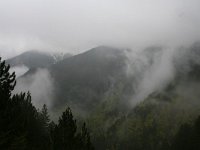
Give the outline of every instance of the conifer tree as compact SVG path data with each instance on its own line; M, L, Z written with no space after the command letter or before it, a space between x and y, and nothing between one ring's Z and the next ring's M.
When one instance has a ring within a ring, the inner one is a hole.
M77 128L76 121L73 117L70 107L69 109L69 106L59 119L58 125L53 126L55 125L53 124L51 125L54 130L52 135L53 135L52 139L53 139L54 150L94 150L94 149L90 140L90 136L85 123L84 123L80 132L77 132Z
M60 119L59 117L59 121L58 126L57 124L55 128L54 141L54 149L57 150L74 150L76 146L76 132L77 128L76 124L76 120L74 120L72 113L69 107L68 107L65 112L64 111Z
M9 72L10 66L5 64L5 61L0 61L0 148L1 150L18 149L23 150L28 149L32 149L32 150L36 149L40 150L41 149L48 149L48 148L44 146L44 141L46 141L43 130L45 128L42 128L40 120L40 116L38 112L31 102L31 98L30 93L24 93L16 94L12 96L11 95L16 83L15 77L15 73L10 74Z
M81 144L82 150L94 150L94 146L93 148L92 144L90 140L90 136L88 131L86 127L86 126L85 122L82 127L81 134Z
M5 64L5 61L1 61L1 57L0 60L0 91L1 101L1 105L0 107L3 107L2 102L7 99L10 98L11 94L11 92L14 88L16 84L15 76L15 72L14 71L11 75L9 72L10 66Z
M93 150L93 148L90 141L90 137L85 125L83 125L81 133L77 133L77 128L76 121L73 117L71 110L68 107L59 119L57 126L54 122L50 122L47 106L45 104L40 112L34 107L31 101L31 93L23 93L11 95L16 83L15 77L15 73L10 74L9 71L10 66L5 64L5 61L1 62L0 58L0 149L3 150L48 150L46 149L53 150Z
M11 132L12 131L8 130L9 115L9 111L10 101L11 91L13 90L16 83L15 78L15 73L10 74L9 71L10 66L5 64L5 61L1 61L1 57L0 59L0 149L5 149L5 148L8 143L10 139L10 136L9 136Z
M41 117L43 125L47 130L49 127L50 120L47 107L46 104L44 104L41 111Z
M172 144L171 149L174 150L199 150L200 148L200 115L195 121L193 125L188 124L186 123L181 126L178 132L175 137L174 142Z

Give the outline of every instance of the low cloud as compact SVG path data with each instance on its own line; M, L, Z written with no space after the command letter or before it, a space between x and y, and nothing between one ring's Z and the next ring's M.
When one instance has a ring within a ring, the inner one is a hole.
M54 84L54 82L48 70L44 69L36 69L38 70L34 73L18 79L17 82L16 89L15 87L14 93L20 93L21 91L26 92L30 91L31 92L32 100L33 104L38 108L40 108L45 104L49 107L51 107L52 102L54 94L53 95L54 89L53 90Z
M131 99L131 103L133 106L147 97L152 93L161 91L165 89L169 84L173 82L179 72L183 75L188 73L192 69L192 65L196 64L200 66L199 56L200 58L199 47L199 42L192 45L193 46L168 48L162 47L150 47L142 50L138 50L128 51L127 54L128 59L127 64L127 74L129 77L133 77L133 83L134 91L133 95Z
M37 49L45 51L61 51L73 53L78 53L100 45L109 45L119 47L119 46L132 48L143 47L154 44L160 44L169 46L174 45L188 44L196 40L200 39L199 24L200 26L200 8L199 10L200 1L198 0L143 0L75 0L53 0L49 1L43 0L2 0L0 3L0 17L1 21L0 28L0 54L6 57L10 57L17 53L18 53L32 49Z
M24 65L20 66L12 67L10 69L10 72L15 72L16 78L17 78L25 74L29 69L29 68Z

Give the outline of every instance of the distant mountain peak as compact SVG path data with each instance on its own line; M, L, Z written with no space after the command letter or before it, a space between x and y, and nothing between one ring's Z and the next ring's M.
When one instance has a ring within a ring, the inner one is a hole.
M37 50L29 50L31 51L27 51L19 55L14 57L7 60L5 61L13 67L16 66L24 65L28 67L29 68L31 68L46 67L52 64L54 60L53 59L53 58L49 53L41 52Z

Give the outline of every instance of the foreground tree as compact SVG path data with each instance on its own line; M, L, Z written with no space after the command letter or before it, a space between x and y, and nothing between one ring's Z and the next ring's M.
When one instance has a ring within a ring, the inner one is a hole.
M1 105L0 104L1 107L5 106L1 104L5 104L3 102L10 98L11 94L11 92L14 88L16 84L15 76L16 78L14 71L11 75L9 72L10 66L5 64L5 61L1 61L1 57L0 60L0 87Z
M86 148L82 150L91 150L92 145L87 146L90 141L89 135L84 124L85 136L76 136L81 134L77 134L77 129L76 122L73 118L72 112L69 108L65 111L59 121L58 125L52 122L50 123L47 107L45 104L40 112L32 105L30 93L22 93L11 96L13 90L16 84L15 73L10 74L9 71L10 66L5 64L5 61L2 62L0 58L0 149L3 150L51 150L51 149L58 150L72 150L74 149L81 150L82 147ZM85 140L87 142L81 142Z
M57 126L56 124L54 135L54 149L63 150L68 149L66 150L71 149L71 150L75 149L76 143L76 132L77 128L76 124L76 120L73 119L73 116L71 111L68 107L65 112L64 111L62 115L60 119L59 117L59 122Z
M55 150L92 150L94 149L90 141L90 137L88 131L87 131L85 123L84 124L82 128L81 133L78 133L77 130L76 120L74 119L70 108L68 107L66 110L59 119L58 125L55 126L53 134L53 146Z
M171 149L174 150L200 150L200 117L198 117L194 123L193 125L187 124L187 123L182 125L179 130L179 131L175 137L175 139L172 145Z
M0 149L6 150L9 149L43 149L48 148L46 143L45 145L45 141L47 141L46 137L47 137L41 122L40 116L38 112L31 102L31 98L30 93L22 93L11 96L12 92L16 84L15 75L15 73L10 74L9 72L10 66L5 64L5 61L0 61Z
M82 127L81 134L80 133L81 144L79 145L82 145L82 150L94 150L94 148L90 140L90 135L86 127L86 126L85 122Z

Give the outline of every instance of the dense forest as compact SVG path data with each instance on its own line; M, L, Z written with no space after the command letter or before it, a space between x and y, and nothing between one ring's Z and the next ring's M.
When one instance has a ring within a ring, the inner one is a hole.
M90 136L85 123L83 123L82 127L78 128L76 121L73 116L71 109L67 108L59 119L57 124L50 120L47 108L45 104L41 110L36 109L33 105L31 101L31 94L27 93L11 94L16 84L15 73L9 73L10 66L5 64L5 61L0 61L0 150L45 150L49 149L56 150L94 150L90 140Z

